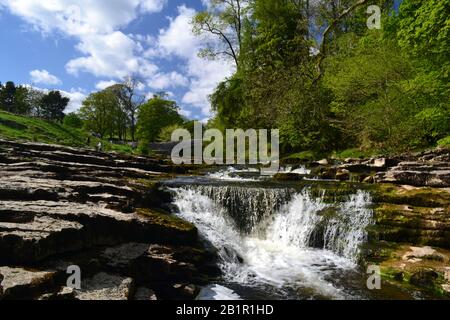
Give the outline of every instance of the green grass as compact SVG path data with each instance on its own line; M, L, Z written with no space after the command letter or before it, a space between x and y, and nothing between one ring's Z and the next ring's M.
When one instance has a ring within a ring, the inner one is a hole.
M360 159L367 158L377 155L377 152L373 151L360 151L362 150L355 148L357 149L349 149L342 151L333 153L333 158L338 159L358 158Z
M23 141L28 141L51 144L55 144L75 147L94 148L100 140L105 151L113 151L121 153L133 153L132 147L126 145L120 145L112 144L106 141L90 136L87 132L82 129L73 128L65 125L36 118L26 117L12 114L0 110L0 138ZM90 137L90 145L86 144L88 137Z
M450 136L446 136L448 137L442 139L438 141L438 146L443 147L450 147Z

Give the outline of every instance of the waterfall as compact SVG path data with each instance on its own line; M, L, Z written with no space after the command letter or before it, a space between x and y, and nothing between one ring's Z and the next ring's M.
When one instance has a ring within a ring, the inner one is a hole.
M222 208L226 210L227 215L233 219L237 228L242 232L248 234L256 232L260 226L260 222L274 215L280 208L283 204L289 201L294 193L293 189L278 189L252 188L236 186L215 186L201 185L191 187L191 189L196 190L198 193L207 197Z
M202 185L176 188L174 204L178 207L180 216L196 224L201 235L218 249L221 267L226 279L235 283L250 285L268 285L272 288L308 288L321 297L343 298L346 294L330 280L336 272L355 268L361 245L366 239L366 228L372 221L372 212L369 207L371 200L369 193L359 191L341 202L328 203L325 196L313 196L308 189L298 192L292 189L247 187L241 186L209 186Z

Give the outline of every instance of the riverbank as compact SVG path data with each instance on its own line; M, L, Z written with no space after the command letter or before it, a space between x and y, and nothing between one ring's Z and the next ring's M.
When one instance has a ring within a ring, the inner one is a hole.
M208 283L208 277L218 275L214 251L206 250L199 240L196 227L167 213L167 197L159 191L157 182L161 179L184 171L161 160L103 153L66 147L31 143L20 143L0 140L0 267L1 281L0 299L74 299L89 300L93 299L114 300L193 299L199 291L200 285ZM67 288L68 268L74 265L81 268L82 290Z
M67 147L0 140L0 257L1 299L194 299L202 287L221 279L220 256L201 240L196 226L170 213L173 208L173 198L161 189L159 183L189 173L186 167L175 166L162 159L103 153ZM302 207L305 201L320 204L318 212L324 220L313 230L315 241L305 240L306 245L299 257L306 252L321 261L329 253L314 251L324 245L321 240L328 218L334 218L336 208L347 214L345 203L360 203L354 196L360 190L370 195L373 215L358 263L362 267L372 264L380 265L384 283L410 293L397 297L405 298L418 291L417 298L447 298L449 289L450 193L447 174L450 153L444 149L417 155L377 159L349 159L339 164L330 160L307 163L290 163L291 168L264 182L253 182L248 186L238 182L244 176L254 176L255 172L232 172L238 186L234 189L227 179L224 188L215 190L224 200L240 195L234 191L244 192L243 198L235 203L235 207L248 214L243 218L244 232L253 218L264 214L269 200L281 205L307 187L308 195L296 201ZM67 268L74 265L81 267L83 286L81 290L67 288ZM277 184L280 189L299 190L284 198L290 191L262 193L259 188L268 188L270 183ZM255 238L248 238L248 244L270 250L271 254L277 254L269 244ZM304 290L297 297L326 297ZM338 239L329 238L339 255L342 246ZM306 260L297 259L300 278ZM361 223L356 231L359 237L365 225ZM363 207L351 205L365 210L368 199L364 196ZM220 180L230 175L212 175ZM237 255L237 263L248 263ZM341 261L340 256L333 256L332 261ZM295 252L287 250L286 259ZM344 223L339 232L346 232ZM296 234L304 231L299 227Z

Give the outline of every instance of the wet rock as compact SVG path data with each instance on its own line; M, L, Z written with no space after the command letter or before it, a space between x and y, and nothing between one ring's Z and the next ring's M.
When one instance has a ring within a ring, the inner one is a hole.
M304 175L293 173L277 173L277 174L273 176L273 179L277 181L299 181L303 180L306 175Z
M38 300L74 300L76 295L75 291L73 288L67 287L61 287L59 291L57 292L44 294L39 297Z
M150 301L154 301L158 300L156 295L154 291L148 288L144 287L138 287L134 296L134 300Z
M412 284L420 287L431 288L435 287L436 283L437 280L439 276L438 273L433 270L429 269L423 269L413 274L410 279L410 283Z
M373 163L373 166L377 168L382 168L386 166L387 164L386 158L377 158L379 159L375 159Z
M180 299L184 299L193 300L199 294L200 290L198 287L192 284L174 284L173 287L176 296Z
M3 289L2 282L4 278L4 277L0 272L0 299L2 299L3 295Z
M338 169L337 173L336 174L336 179L342 181L346 181L350 180L350 171L346 169Z
M100 273L91 278L82 281L82 290L76 290L75 298L78 300L129 300L133 293L133 279L105 273Z
M70 252L97 245L117 244L126 240L149 241L156 241L160 243L181 243L186 244L195 243L197 236L197 231L194 226L174 217L153 212L147 210L145 215L136 213L126 214L105 208L99 205L64 202L32 201L34 202L0 201L0 248L2 252L0 261L11 263L35 262L40 261L52 255ZM20 223L2 222L2 215L9 217L17 213L19 217L24 211L32 217L27 220Z
M369 176L365 178L364 178L362 182L365 183L371 184L375 183L375 181L374 176Z
M398 164L398 166L390 168L387 172L377 174L376 181L382 183L389 183L402 184L416 186L421 186L438 187L438 188L450 186L450 166L448 162L433 162L427 161L423 162L419 161L412 161L408 162L402 162Z
M47 290L51 290L54 286L54 277L55 273L51 271L45 271L29 270L22 268L16 268L4 266L5 267L0 267L0 272L4 277L1 283L3 290L3 294L2 299L9 300L14 300L18 299L22 300L27 299L31 299L36 297Z

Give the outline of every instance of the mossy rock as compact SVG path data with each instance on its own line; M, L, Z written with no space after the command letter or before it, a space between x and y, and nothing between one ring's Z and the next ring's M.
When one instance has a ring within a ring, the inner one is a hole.
M188 245L196 243L198 240L198 230L194 225L182 219L175 216L156 209L145 209L141 208L137 210L137 214L144 217L146 223L152 227L151 229L152 235L155 239L158 239L159 243L180 244Z
M278 173L273 176L273 180L278 181L301 181L306 175L297 174L293 173Z
M404 187L387 184L378 184L373 187L372 191L375 202L380 203L385 203L409 205L421 207L446 207L450 206L450 192L444 189L434 188L414 188L408 189Z

